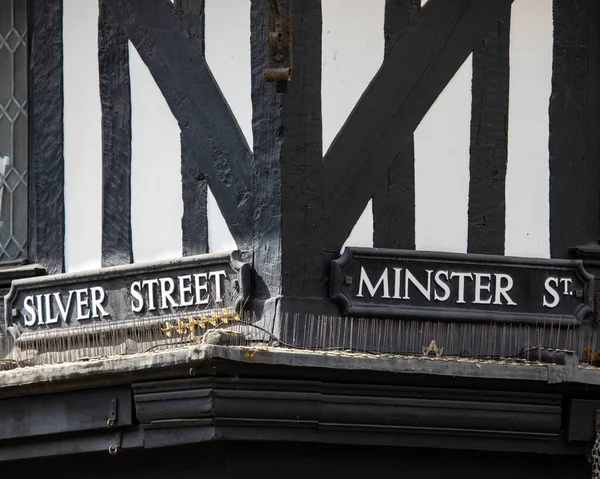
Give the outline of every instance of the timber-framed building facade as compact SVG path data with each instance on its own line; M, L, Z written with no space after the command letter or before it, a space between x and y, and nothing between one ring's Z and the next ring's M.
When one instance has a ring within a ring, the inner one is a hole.
M0 473L38 477L334 477L395 476L600 478L600 245L600 4L593 0L0 0L0 286L2 293L0 340Z

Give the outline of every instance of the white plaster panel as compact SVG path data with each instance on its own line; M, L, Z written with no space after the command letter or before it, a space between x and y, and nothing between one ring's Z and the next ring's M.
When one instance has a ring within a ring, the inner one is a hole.
M146 66L131 43L129 44L132 110L132 173L131 186L132 192L131 215L134 262L158 260L182 256L182 237L181 220L183 212L181 177L181 158L180 129L163 96Z
M250 0L205 0L205 57L210 69L231 109L249 145L252 146L251 66L250 31Z
M422 250L460 252L467 252L470 142L470 132L472 97L471 91L472 79L472 55L470 55L434 103L417 128L414 135L415 153L415 240L417 249Z
M205 0L205 55L207 63L247 141L251 149L253 140L252 129L250 24L250 0ZM236 249L236 245L217 203L209 187L207 203L208 232L209 252Z
M368 204L348 237L342 248L342 251L347 246L373 247L374 222L373 215L373 209L372 200L369 200Z
M365 90L381 66L384 54L384 22L385 0L322 0L323 26L322 69L322 108L323 130L323 150L327 151ZM373 225L372 202L370 202L344 245L373 247Z
M505 255L535 257L550 257L549 242L549 101L551 93L553 37L552 0L516 0L512 5L510 51L510 85L508 159L506 186L506 223Z
M102 154L101 109L99 85L98 48L98 1L64 0L63 9L64 73L64 95L65 227L65 256L66 270L70 272L99 268L101 263L102 211Z
M207 188L208 193L207 204L208 236L208 246L210 252L216 252L237 249L236 243L230 232L225 220L213 195L209 188Z
M322 0L323 27L322 66L322 110L323 132L323 150L326 152L361 96L381 66L384 55L384 26L385 0Z

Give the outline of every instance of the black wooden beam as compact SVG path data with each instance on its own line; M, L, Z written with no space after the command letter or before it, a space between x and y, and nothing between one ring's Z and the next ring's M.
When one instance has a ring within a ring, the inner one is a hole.
M205 51L205 0L174 0L174 13L183 23L191 39L204 57Z
M373 239L375 247L407 249L415 249L415 194L414 171L414 143L412 135L394 160L392 165L386 173L373 197L373 209L374 231ZM415 19L421 4L420 0L387 0L385 7L385 22L384 26L385 46L385 58L388 58L404 29Z
M472 103L470 161L470 175L468 221L468 253L504 255L505 235L505 183L508 157L507 148L510 67L509 62L510 30L510 10L502 16L483 38L473 53Z
M112 18L104 0L100 0L100 10L98 30L98 49L101 105L102 109L103 179L102 253L102 267L133 263L131 223L131 105L128 42L127 37Z
M324 165L327 197L324 202L326 213L326 250L338 252L382 178L425 114L483 36L509 8L510 0L489 1L485 0L430 0L417 17L413 25L400 38L382 67L364 94L326 156Z
M323 296L322 273L322 181L321 64L321 47L322 25L321 0L306 0L301 2L285 0L279 1L284 18L292 18L293 52L293 76L290 83L278 84L264 81L263 72L266 67L279 65L271 55L268 42L270 0L253 0L251 10L253 131L254 143L253 173L254 209L254 265L258 277L253 292L259 291L259 297L265 298L283 294L287 296ZM284 66L289 59L283 59Z
M184 256L208 253L207 180L201 170L201 159L197 157L198 153L193 143L189 141L187 137L181 134L181 166L183 205L182 228L182 248ZM204 56L204 24L205 4L204 0L176 0L174 4L174 12L183 23L189 35L202 55Z
M49 274L64 272L64 246L65 224L64 199L63 112L63 64L62 31L63 13L62 0L28 0L29 62L28 112L29 124L29 170L28 174L29 196L28 212L29 220L28 256L30 261L39 263L45 266Z
M592 228L590 234L590 243L600 244L600 190L598 186L600 182L600 171L594 170L594 166L600 167L600 139L598 135L600 128L600 90L598 86L600 82L600 2L594 1L588 1L589 9L589 30L588 41L587 101L587 135L586 140L587 162L591 163L592 169L591 174L597 174L596 180L589 178L590 195L597 200L597 209L592 207L590 213L598 221L596 229Z
M553 72L550 112L550 246L551 256L557 258L569 257L569 248L598 241L600 210L599 196L600 170L600 156L598 147L599 111L598 97L599 63L597 32L597 12L594 20L590 16L590 8L597 10L596 0L554 0L553 7L554 27ZM594 43L588 42L596 35Z
M283 263L283 293L290 296L324 296L326 291L322 283L323 262L322 258L323 226L323 156L322 135L321 80L322 12L321 0L292 1L294 74L286 93L283 97L284 139L281 153L283 222L282 229Z
M279 296L281 292L281 224L282 220L281 203L281 172L280 161L282 148L280 138L283 134L283 121L281 107L282 97L277 92L277 84L264 82L263 70L269 66L269 46L267 42L269 29L269 0L251 0L251 50L252 88L251 93L253 109L253 157L251 161L253 186L253 241L254 269L256 273L252 287L254 296L261 299Z
M245 249L250 245L252 228L250 159L251 152L235 119L193 38L189 34L183 23L172 12L173 5L165 0L106 0L117 20L149 69L179 124L187 143L194 145L197 159L231 232L239 247Z

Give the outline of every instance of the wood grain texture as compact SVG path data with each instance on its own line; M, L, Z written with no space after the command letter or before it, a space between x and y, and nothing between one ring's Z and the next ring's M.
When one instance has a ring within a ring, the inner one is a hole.
M480 40L506 10L511 0L501 0L491 3L484 0L458 0L451 2L442 0L431 0L400 38L382 67L360 100L343 129L334 142L325 159L326 199L324 200L327 237L325 248L329 251L338 251L362 212L369 199L405 143L438 96Z
M553 71L550 112L550 251L553 258L569 257L569 248L597 241L599 236L600 200L599 194L600 174L600 157L598 145L598 93L599 69L598 65L597 2L588 0L553 0L554 24ZM595 36L595 43L589 42ZM596 12L593 19L591 10Z
M505 185L508 156L508 121L510 66L509 60L510 28L510 10L496 22L473 51L472 110L471 121L470 172L468 222L468 253L474 253L504 255L505 233Z
M267 66L279 66L274 59L269 60L269 46L267 42L269 0L253 0L251 10L253 131L254 143L253 173L254 211L254 263L257 274L255 286L264 298L284 294L288 296L324 296L322 248L322 135L321 112L321 53L322 17L320 0L308 0L301 2L280 1L286 19L291 5L291 9L294 52L292 81L284 85L264 81L262 73Z
M100 0L100 10L98 30L98 50L101 106L102 110L102 168L103 174L102 203L103 207L102 224L102 267L133 263L131 220L131 100L129 64L128 39L121 29L113 20L104 0Z
M181 138L181 168L183 205L182 228L182 250L184 256L207 253L209 252L208 243L207 183L201 168L201 161L193 143L182 133ZM174 13L182 22L191 40L203 56L205 43L204 32L205 10L205 0L176 0L174 4Z
M253 131L253 156L251 160L252 174L253 236L254 274L252 287L253 295L260 299L281 296L281 263L282 259L281 230L282 217L281 204L281 159L284 131L282 107L283 97L277 91L277 84L264 82L263 71L269 64L269 46L267 42L269 27L268 19L269 0L251 0L251 56L252 86L251 93L253 109L252 125Z
M387 171L373 197L373 210L374 230L373 241L375 247L403 249L415 249L415 192L414 169L414 142L411 135L394 160L392 165ZM414 20L420 9L420 0L387 0L385 7L385 22L384 26L385 48L385 58L389 57L390 53L401 35L410 23Z
M181 20L172 14L172 4L161 0L106 0L117 20L149 69L179 124L186 142L194 145L196 157L239 249L247 249L251 243L252 215L250 161L251 153L240 129L232 113L195 42L190 42L188 32Z
M322 257L323 219L323 153L322 138L321 75L322 13L321 0L292 1L294 60L294 75L283 98L283 119L285 127L281 154L282 210L283 214L282 233L283 256L282 263L284 295L293 296L326 296L322 276L324 263Z
M29 58L28 116L29 120L29 171L28 175L29 193L29 221L28 256L30 261L44 265L50 275L64 272L64 246L65 224L64 199L63 110L63 72L62 25L63 17L62 0L30 0L28 11L28 28L30 37Z

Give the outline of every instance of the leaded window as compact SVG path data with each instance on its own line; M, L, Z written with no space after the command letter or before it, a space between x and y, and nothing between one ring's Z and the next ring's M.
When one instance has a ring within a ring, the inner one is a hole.
M26 253L27 235L27 169L28 163L27 138L27 0L0 0L0 261L13 260L24 257Z

